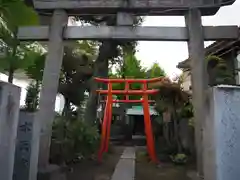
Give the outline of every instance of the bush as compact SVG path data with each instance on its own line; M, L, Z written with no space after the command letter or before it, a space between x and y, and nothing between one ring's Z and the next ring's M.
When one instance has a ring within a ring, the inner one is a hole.
M40 86L38 82L32 81L34 82L31 82L27 88L27 92L25 100L25 106L21 109L26 111L29 112L35 112L37 110L39 103L39 98Z
M88 125L88 124L80 120L72 119L66 119L62 117L58 117L55 121L53 127L53 131L51 149L51 161L58 164L63 163L70 163L76 160L82 159L85 158L90 158L95 153L99 146L99 135L97 127Z
M177 154L173 156L170 156L172 161L176 164L180 165L181 164L186 164L188 159L187 155L183 154Z

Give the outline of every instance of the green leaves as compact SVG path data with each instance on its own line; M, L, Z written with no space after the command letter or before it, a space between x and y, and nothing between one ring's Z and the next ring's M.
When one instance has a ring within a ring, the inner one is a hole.
M98 43L94 41L86 40L82 41L78 41L74 49L73 53L75 53L79 55L85 55L89 57L91 57L91 59L95 58L98 52Z
M37 81L42 81L43 74L44 68L44 66L46 54L41 54L37 52L31 51L27 53L26 53L25 57L25 61L27 64L24 68L24 70L26 74L28 77Z
M41 53L36 52L32 51L26 51L28 50L21 48L19 45L17 48L16 46L16 51L17 52L13 53L13 49L7 47L7 53L5 57L0 58L0 71L8 71L10 66L11 66L12 69L16 70L23 69L23 70L29 67L30 66L35 66L34 62L35 63L40 63L36 60L41 56Z
M232 72L227 65L227 64L226 60L223 59L216 56L209 56L206 58L207 64L207 69L209 78L209 82L208 82L210 86L212 86L220 84L233 84L235 83L234 76Z
M163 76L162 77L166 76L166 74L164 70L160 67L158 63L154 63L149 69L145 68L141 65L141 61L137 59L135 55L130 51L126 51L124 54L123 59L124 62L122 66L118 66L116 70L116 73L111 72L110 77L115 78L124 78L143 79L159 77ZM131 84L130 88L133 89L141 89L142 87L141 88L142 85L138 83L134 83L136 84ZM113 84L113 89L124 89L124 85L122 84ZM130 96L130 99L139 99L142 97L140 96ZM118 96L118 99L122 98L120 97L122 96Z
M9 29L13 31L16 27L20 26L33 25L37 25L38 23L38 16L36 12L31 8L25 5L24 1L20 0L0 0L0 16L2 19L6 24Z
M141 65L141 61L137 59L135 55L131 54L128 54L124 56L125 66L125 71L123 72L125 77L128 78L144 78L145 74L145 70Z
M158 88L159 89L159 93L155 96L156 105L156 109L160 112L164 112L167 110L171 110L175 109L175 111L180 108L184 106L184 104L188 102L189 101L189 97L188 93L184 92L182 89L180 84L172 82L168 79L164 80L164 81L154 84L154 88Z
M7 53L6 57L0 58L0 70L5 71L7 71L8 70L10 66L15 70L19 69L24 67L26 62L24 61L23 57L17 54L18 55L12 56L8 53Z
M24 1L22 0L0 0L0 36L1 46L5 46L6 52L6 57L1 58L0 61L0 70L5 71L9 71L9 76L13 77L14 72L19 69L25 68L28 62L24 59L25 54L24 50L21 46L19 41L17 38L17 28L20 26L33 25L37 25L38 23L38 16L36 12L31 8L25 5Z
M84 158L90 157L91 155L95 153L98 148L99 142L99 135L98 130L95 126L91 126L81 120L73 118L69 119L67 119L64 117L59 117L54 121L52 140L51 146L53 147L56 146L60 146L60 150L59 154L52 154L57 152L56 151L51 154L51 159L54 159L54 156L61 157L65 162L69 162L74 160L79 157Z
M165 71L160 67L158 63L155 62L148 71L149 72L147 72L150 78L163 77L167 76L166 75Z
M17 28L20 26L33 25L37 25L38 23L38 16L36 12L31 8L26 6L22 0L0 0L0 37L6 44L10 46L14 46L14 44L18 44L18 43L17 39L13 36L15 36L17 32Z
M40 88L40 84L36 81L35 83L34 81L28 86L27 91L27 93L25 101L25 106L24 110L28 112L35 112L37 110L39 103L39 98Z
M9 62L11 61L11 57L7 56L8 57L4 57L0 58L0 71L6 71L7 70L9 66Z
M124 55L123 59L124 61L123 65L118 67L115 74L114 72L112 75L112 77L121 78L131 78L135 79L140 78L145 78L145 70L141 65L140 59L139 61L134 54L130 52L129 52L125 54ZM113 89L124 89L124 84L113 84ZM136 84L131 84L130 87L132 89L140 89L142 85L134 83ZM139 99L142 97L138 96L130 96L130 99ZM120 99L123 97L119 96L118 95L118 99Z

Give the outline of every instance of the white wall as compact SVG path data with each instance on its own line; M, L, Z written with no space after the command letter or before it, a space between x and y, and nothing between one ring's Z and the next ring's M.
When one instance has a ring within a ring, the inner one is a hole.
M27 91L26 90L29 83L29 81L27 80L21 80L14 78L14 79L13 83L18 86L21 87L21 93L20 102L20 106L24 106L25 104L25 100ZM56 98L55 107L55 111L60 112L62 111L64 104L64 99L62 95L58 95ZM9 77L3 74L0 74L0 80L3 81L7 82L8 78Z
M183 72L183 81L182 86L184 91L191 91L190 87L191 85L191 77L189 73L189 71L185 71L187 72Z

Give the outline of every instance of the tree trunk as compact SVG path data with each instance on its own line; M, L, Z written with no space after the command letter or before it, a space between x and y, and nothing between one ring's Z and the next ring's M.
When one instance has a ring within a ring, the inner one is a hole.
M70 113L70 100L67 98L65 98L65 102L63 110L63 114L65 117L69 117L68 116Z
M15 28L13 32L14 36L14 44L12 52L12 56L11 54L12 58L10 60L9 64L8 77L8 81L9 83L13 83L15 69L14 64L13 60L14 62L17 52L18 44L15 42L18 42L17 37L17 28Z
M35 102L33 102L34 110L37 110L39 103L39 97L40 85L40 81L36 80L35 86L36 94L33 101Z
M178 153L182 153L183 149L182 150L182 145L179 135L179 127L177 114L175 108L173 111L173 116L174 130L174 136L175 142L177 145L177 147Z
M117 43L113 41L106 41L104 42L103 42L99 50L99 55L94 65L94 73L93 77L90 81L90 89L89 98L86 107L84 118L85 121L91 124L92 124L96 121L98 101L98 96L96 92L97 88L99 87L97 83L94 81L94 77L100 77L107 78L108 76L108 61L114 56L113 51L114 53L117 47Z
M8 73L8 81L9 83L13 83L14 75L14 67L13 69L11 62L10 65Z
M171 144L170 139L169 127L169 123L168 122L164 122L163 127L163 136L168 146L172 145Z
M164 113L163 111L163 136L165 140L167 145L170 146L171 144L171 136L170 129L171 113L169 111L165 111Z
M13 62L15 58L14 57L16 56L17 46L16 44L13 48L12 57L10 60L9 64L8 75L8 81L9 83L13 83L15 69L14 66L14 62Z
M83 109L83 102L81 102L79 106L77 108L77 119L82 121L83 119L84 112ZM85 101L84 99L83 101Z

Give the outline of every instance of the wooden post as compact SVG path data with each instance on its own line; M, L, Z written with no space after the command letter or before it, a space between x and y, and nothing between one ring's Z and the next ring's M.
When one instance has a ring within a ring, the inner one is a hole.
M30 180L36 180L37 176L38 168L38 163L41 170L47 167L49 162L49 154L51 139L52 127L52 123L54 119L55 113L55 104L56 96L58 88L60 70L61 68L64 50L63 39L62 40L64 27L67 25L68 18L67 13L63 10L55 10L52 18L49 35L48 53L46 59L43 77L43 81L40 96L39 110L36 116L35 121L38 123L35 123L33 129L34 133L32 141L32 151L30 163Z
M189 53L189 57L191 61L191 76L193 96L194 115L195 129L195 140L197 156L197 165L198 175L203 178L203 155L202 157L203 147L202 143L203 139L202 137L203 131L202 126L205 120L206 111L205 104L206 99L207 79L207 74L205 56L204 41L204 37L200 11L197 9L190 9L186 15L185 18L186 25L188 29L189 38L188 45Z

